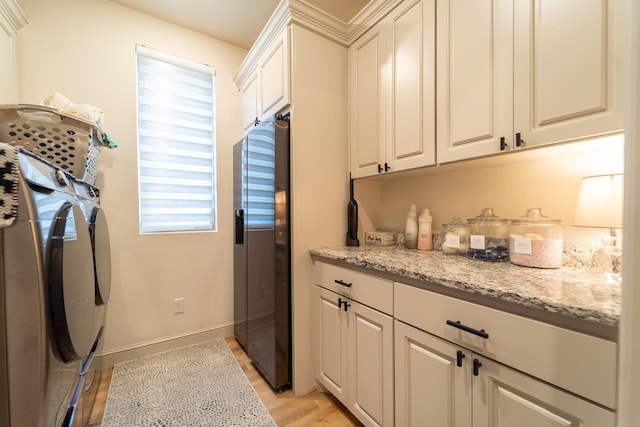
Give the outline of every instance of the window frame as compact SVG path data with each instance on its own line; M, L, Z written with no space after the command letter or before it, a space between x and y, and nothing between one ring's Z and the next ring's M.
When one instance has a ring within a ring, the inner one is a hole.
M217 232L219 220L218 213L218 176L216 127L216 72L214 67L163 52L138 44L136 48L136 123L138 195L138 230L140 235L211 232ZM211 75L211 145L211 187L211 204L205 207L211 211L205 214L210 216L210 221L204 226L179 224L174 217L174 225L158 226L153 226L143 221L144 211L150 207L143 203L154 199L143 197L145 183L143 183L143 178L153 176L150 174L146 175L142 173L145 154L145 149L153 145L148 142L140 141L145 139L141 134L141 127L140 60L140 56L199 73Z

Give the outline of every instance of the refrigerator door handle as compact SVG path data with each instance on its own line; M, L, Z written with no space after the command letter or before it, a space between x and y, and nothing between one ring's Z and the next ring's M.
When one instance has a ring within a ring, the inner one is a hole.
M235 209L235 244L240 245L244 245L244 209Z

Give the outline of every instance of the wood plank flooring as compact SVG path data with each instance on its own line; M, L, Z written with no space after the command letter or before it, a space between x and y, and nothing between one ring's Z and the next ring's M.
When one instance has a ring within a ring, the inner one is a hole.
M363 425L338 401L332 395L315 390L299 396L294 395L292 390L275 393L253 365L248 357L234 338L227 338L226 341L244 372L276 423L279 427L326 426L346 427L361 426ZM101 371L101 381L96 400L89 422L89 427L100 427L112 374L112 369Z

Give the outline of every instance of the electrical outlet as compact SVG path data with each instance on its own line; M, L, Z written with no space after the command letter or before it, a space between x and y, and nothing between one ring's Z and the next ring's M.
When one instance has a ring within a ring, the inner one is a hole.
M176 298L174 299L173 300L173 313L175 314L179 314L184 312L184 298Z

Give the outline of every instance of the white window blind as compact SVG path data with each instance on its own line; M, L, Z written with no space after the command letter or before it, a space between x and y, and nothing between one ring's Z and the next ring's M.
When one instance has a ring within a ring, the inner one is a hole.
M216 218L215 117L215 70L211 67L189 61L138 45L137 50L137 80L139 203L139 227L142 234L163 232L216 230Z

